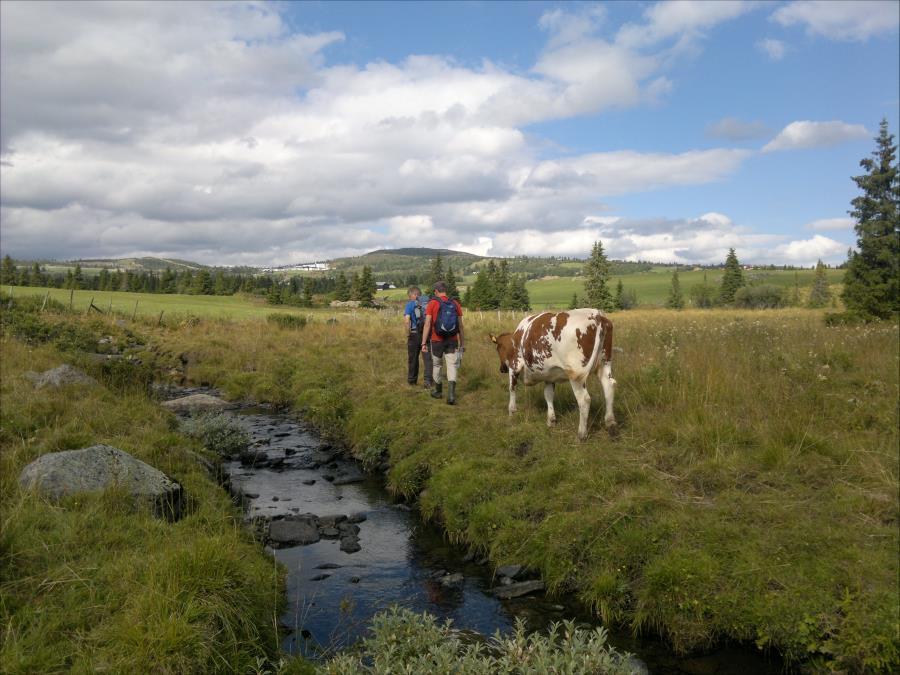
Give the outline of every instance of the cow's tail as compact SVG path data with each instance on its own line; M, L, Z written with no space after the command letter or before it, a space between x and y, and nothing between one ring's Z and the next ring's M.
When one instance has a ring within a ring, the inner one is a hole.
M591 356L582 379L582 384L586 384L590 375L596 368L600 357L601 349L601 339L603 338L605 331L604 327L603 316L601 312L597 311L597 323L593 348Z

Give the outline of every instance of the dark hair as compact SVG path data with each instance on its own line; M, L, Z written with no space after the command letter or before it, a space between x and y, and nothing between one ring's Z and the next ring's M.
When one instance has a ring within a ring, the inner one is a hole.
M438 281L436 282L435 282L433 287L436 292L445 292L447 291L447 287L445 282L443 281Z

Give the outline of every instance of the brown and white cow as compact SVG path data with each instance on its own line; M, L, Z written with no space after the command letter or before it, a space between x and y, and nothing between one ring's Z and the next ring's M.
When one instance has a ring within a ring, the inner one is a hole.
M611 321L597 309L576 309L558 313L546 312L526 317L519 324L514 332L489 336L496 345L500 360L500 372L509 374L509 414L516 413L516 386L521 377L527 385L544 382L544 395L548 406L547 419L548 426L554 425L556 420L554 406L555 383L569 380L578 404L580 414L578 430L579 440L586 437L590 403L590 396L586 386L590 375L597 372L606 403L605 424L611 436L617 429L613 408L615 381L612 377L611 368L613 327Z

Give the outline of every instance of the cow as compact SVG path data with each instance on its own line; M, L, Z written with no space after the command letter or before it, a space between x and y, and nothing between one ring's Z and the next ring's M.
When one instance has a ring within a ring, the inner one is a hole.
M516 386L521 377L527 385L544 382L544 396L547 403L547 424L552 427L556 421L554 406L555 383L569 381L579 406L578 439L586 439L590 402L590 396L586 386L590 375L597 372L605 399L605 426L612 437L618 432L613 410L614 391L616 383L611 372L613 325L601 311L593 309L575 309L560 313L545 312L523 318L514 332L489 336L497 349L500 360L500 373L508 373L510 395L508 409L510 416L516 412Z

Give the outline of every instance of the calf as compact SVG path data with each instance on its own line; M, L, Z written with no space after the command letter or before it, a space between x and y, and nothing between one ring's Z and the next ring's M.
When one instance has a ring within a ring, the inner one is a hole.
M590 403L590 397L586 384L591 373L597 372L604 395L606 407L605 424L610 435L615 435L617 427L613 411L614 390L616 383L611 374L612 342L613 329L611 321L597 309L577 309L557 313L547 312L529 316L522 320L514 332L490 336L497 349L500 360L500 372L509 374L509 414L516 412L516 386L521 377L527 385L544 382L544 395L548 406L547 419L548 426L554 425L556 420L554 406L555 383L569 380L579 407L578 439L586 438Z

